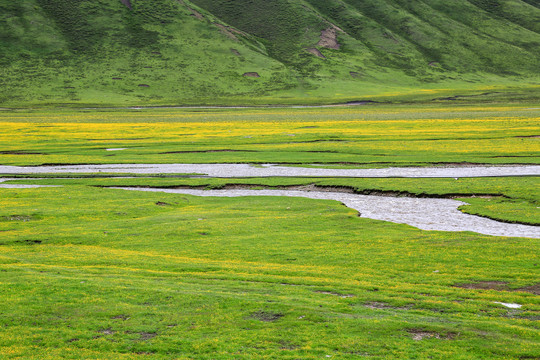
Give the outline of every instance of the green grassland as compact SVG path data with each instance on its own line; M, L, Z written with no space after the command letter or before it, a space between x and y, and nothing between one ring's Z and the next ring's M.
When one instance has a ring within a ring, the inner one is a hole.
M508 0L457 0L452 2L437 0L340 1L336 0L237 0L233 1L183 0L131 0L129 8L119 0L73 1L69 0L0 1L0 105L4 107L170 105L203 104L275 104L336 103L358 100L393 101L431 101L443 98L474 99L538 99L540 79L540 9L534 1ZM320 43L322 30L335 29L335 41L340 47ZM259 78L242 76L250 72L258 72ZM311 54L308 49L316 49L324 58Z
M206 198L174 194L123 191L110 186L226 188L230 186L277 188L303 185L354 189L356 193L394 196L451 197L468 202L460 211L508 222L540 225L539 177L463 179L397 179L300 178L214 179L188 177L184 174L139 176L128 179L109 174L40 175L18 176L14 183L60 186L34 189L0 189L0 358L5 359L479 359L540 359L540 248L538 239L496 237L467 232L424 231L405 225L367 219L336 201L275 197ZM347 168L405 166L454 166L484 164L539 164L540 98L540 6L536 0L76 0L0 0L0 165L172 163L238 163ZM370 100L365 106L320 108L182 109L127 109L132 106L198 105L332 104ZM509 309L496 302L521 304L520 309Z
M456 198L471 204L460 207L463 212L486 217L506 222L540 225L540 181L539 177L482 178L442 179L409 179L405 178L383 179L370 179L340 178L328 179L306 178L248 178L242 179L190 178L165 175L150 178L143 175L128 179L111 177L107 175L95 174L90 176L83 174L74 174L72 179L63 175L61 179L57 179L58 175L41 174L33 176L22 176L12 183L67 186L72 185L102 187L135 187L219 189L241 185L247 188L283 188L307 185L323 188L335 188L337 192L344 188L352 189L357 194L367 194L397 196Z
M454 197L470 203L461 210L505 221L539 225L539 177L460 179L396 179L304 178L213 179L158 174L127 179L104 174L53 174L21 176L14 182L62 186L32 189L0 189L0 357L8 359L349 359L538 359L540 305L538 289L540 254L538 239L494 237L467 232L422 231L411 226L367 219L336 201L275 197L205 198L174 194L123 191L108 186L129 186L220 188L242 185L259 188L309 185L352 188L359 193L399 196ZM0 111L0 164L26 165L79 163L272 162L294 166L319 163L326 167L345 167L449 164L453 162L538 164L538 105L521 103L506 105L473 105L385 106L313 109L72 110ZM521 304L521 309L509 309L495 302ZM105 148L125 148L129 150L109 152Z
M66 358L135 359L181 359L326 358L391 358L520 359L537 357L539 302L531 287L538 283L538 240L482 236L476 234L420 231L409 226L365 219L336 202L289 198L250 198L240 199L200 198L182 195L131 192L75 185L58 188L28 189L2 189L0 277L2 299L0 349L3 358L48 359ZM485 281L498 282L499 290L466 289L455 286ZM524 306L519 311L506 309L494 301L519 303Z
M370 167L442 165L454 163L501 164L538 164L540 123L540 110L537 105L520 103L511 105L443 105L416 106L377 105L312 109L200 109L184 110L170 109L118 110L6 111L0 112L0 163L8 165L131 163L243 163L322 164L326 166L366 166ZM122 151L105 151L109 148L127 148Z

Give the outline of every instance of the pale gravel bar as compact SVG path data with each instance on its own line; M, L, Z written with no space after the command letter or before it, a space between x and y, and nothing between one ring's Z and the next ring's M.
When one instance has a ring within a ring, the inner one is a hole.
M212 197L276 196L293 197L300 197L323 200L336 200L348 207L357 210L361 217L405 224L424 230L451 231L451 232L468 231L487 235L513 237L540 238L540 227L526 225L505 223L477 216L466 214L459 211L458 207L467 204L460 201L448 199L385 197L332 192L303 191L285 190L207 190L116 187L123 190L157 192Z
M225 178L264 177L346 177L369 178L391 178L395 177L414 178L463 178L486 177L533 176L540 176L540 165L495 166L425 167L396 167L376 169L335 169L291 167L268 164L256 166L248 164L108 164L104 165L81 165L20 167L14 166L0 166L0 174L9 175L19 174L72 173L101 173L152 174L203 174L210 177Z

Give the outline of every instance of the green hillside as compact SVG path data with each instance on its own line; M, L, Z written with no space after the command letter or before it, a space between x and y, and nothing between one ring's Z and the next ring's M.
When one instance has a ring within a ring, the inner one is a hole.
M366 99L435 99L458 95L503 93L510 96L536 98L540 83L540 3L536 0L272 0L17 0L0 0L0 105L7 106L59 104L132 105L152 104L163 105L199 104L336 102Z

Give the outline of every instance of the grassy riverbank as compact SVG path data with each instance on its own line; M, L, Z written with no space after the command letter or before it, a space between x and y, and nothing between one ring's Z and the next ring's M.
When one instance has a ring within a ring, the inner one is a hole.
M362 357L377 359L514 359L537 358L540 314L538 239L489 237L472 233L424 231L405 225L360 218L356 212L335 201L275 197L205 198L174 194L133 192L104 188L108 186L202 187L253 186L258 187L311 186L352 188L359 193L466 198L472 205L462 210L506 221L538 223L539 177L463 179L341 179L299 178L227 179L141 177L123 179L94 174L81 179L22 179L16 182L55 185L63 187L28 189L0 189L0 357L8 359L56 359L60 358L105 359L355 359ZM29 110L0 112L0 165L17 165L107 163L282 163L294 166L318 163L328 167L368 167L446 165L457 163L538 163L540 110L536 104L416 106L391 105L316 109L279 109ZM499 303L516 303L523 307L510 309Z
M358 218L355 212L336 202L288 198L210 199L159 193L138 193L74 185L61 188L25 189L2 189L0 281L4 306L0 317L2 354L7 358L52 359L76 353L79 358L199 358L203 359L298 358L315 359L329 356L354 359L361 355L377 358L488 358L515 359L536 356L538 329L535 324L540 314L538 291L537 240L483 236L470 233L426 232L408 226ZM523 304L520 310L509 310L496 302Z
M391 179L377 178L369 179L337 178L333 179L315 178L243 178L236 179L192 178L160 177L150 177L139 176L132 178L101 177L97 174L91 176L78 174L73 178L56 179L60 174L45 175L41 174L29 177L25 176L11 183L68 186L119 187L151 187L174 188L224 189L233 187L258 189L265 188L276 189L302 186L315 187L310 190L325 189L339 191L349 189L359 194L368 194L389 196L433 197L461 199L471 204L461 207L462 212L488 217L500 221L539 225L540 187L540 177L516 177L488 178L434 179L396 178ZM32 177L39 177L41 180L33 180Z

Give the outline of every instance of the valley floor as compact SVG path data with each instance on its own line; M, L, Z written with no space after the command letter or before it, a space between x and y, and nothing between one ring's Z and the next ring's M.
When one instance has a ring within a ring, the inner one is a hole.
M396 199L464 201L459 211L538 231L540 209L539 151L540 111L537 106L513 104L486 106L391 106L308 109L220 109L72 110L8 111L0 113L0 298L0 357L8 359L299 359L337 358L342 359L522 359L539 357L540 276L538 238L493 236L464 231L433 231L364 217L340 199L269 196L232 197L204 197L188 194L194 189L261 191L335 191ZM293 176L245 174L233 169L231 176L210 175L198 169L136 173L128 169L153 164L204 164L211 170L223 162L262 172L273 169L262 164L276 164ZM398 165L412 171L442 171L470 169L470 176L368 178L361 171L389 171ZM478 176L498 168L505 172L525 167L529 172L521 174ZM169 192L121 190L116 187L165 189ZM127 170L112 171L110 166L96 168L108 164L122 164ZM307 167L311 174L295 173Z

